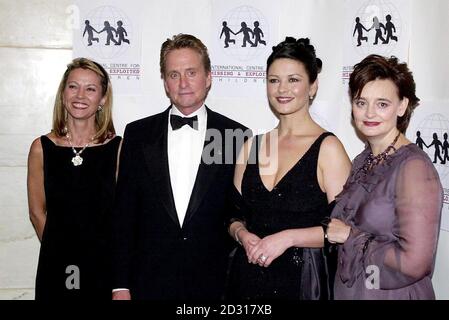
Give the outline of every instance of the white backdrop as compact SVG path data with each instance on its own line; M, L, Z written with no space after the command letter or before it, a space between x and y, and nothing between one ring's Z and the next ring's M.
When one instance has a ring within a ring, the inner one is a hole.
M342 70L350 55L356 55L365 44L356 49L354 37L348 39L348 32L352 33L354 25L351 21L358 15L373 11L379 13L379 19L385 23L385 13L392 13L400 42L382 46L384 54L395 54L402 60L408 62L417 82L417 94L422 103L416 111L409 128L408 137L415 142L415 132L420 130L427 144L433 132L437 132L441 141L443 133L449 130L449 92L446 78L449 73L449 43L447 33L449 29L449 1L445 0L367 0L314 0L242 1L238 0L228 1L223 5L221 0L183 0L146 1L128 0L121 10L126 13L130 6L138 7L139 14L129 13L134 30L138 29L141 40L141 60L140 93L121 91L114 96L114 116L116 127L121 135L128 122L162 111L169 105L159 73L159 50L163 41L177 33L190 33L202 39L211 51L212 64L232 63L232 57L225 63L216 49L221 29L220 13L216 10L223 10L221 17L231 18L239 13L238 8L249 7L258 9L266 18L274 22L267 37L267 47L275 44L287 36L309 37L323 63L323 69L319 77L319 89L311 111L326 128L333 131L342 141L351 159L363 149L364 145L356 136L350 121L350 107L347 97L347 86L342 77ZM228 96L225 93L215 77L207 101L208 106L250 127L256 132L269 130L278 122L269 109L263 85L253 87L246 95L237 94L230 86ZM449 299L449 280L445 273L449 268L449 232L441 231L436 268L433 280L438 299ZM449 187L449 164L436 164L446 192ZM109 1L80 1L83 5L100 6ZM277 19L265 10L266 5L276 7ZM444 207L445 224L449 225L447 195ZM363 53L370 53L374 49L371 44L371 49L365 46ZM368 41L372 43L374 32L370 30ZM77 55L77 42L74 38L74 55ZM388 46L396 46L396 50L386 50ZM372 27L363 18L366 28ZM79 37L79 33L75 32L75 37ZM115 5L120 2L110 1Z

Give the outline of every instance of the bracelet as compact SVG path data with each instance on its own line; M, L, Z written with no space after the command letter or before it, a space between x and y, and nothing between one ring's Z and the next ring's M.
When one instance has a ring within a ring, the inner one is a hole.
M323 240L325 244L327 244L325 243L330 241L328 241L327 226L321 225L323 226L321 226L323 230L324 238Z
M245 229L245 226L241 225L242 226L237 227L235 231L234 232L234 239L241 245L243 245L238 236L238 232L243 229Z

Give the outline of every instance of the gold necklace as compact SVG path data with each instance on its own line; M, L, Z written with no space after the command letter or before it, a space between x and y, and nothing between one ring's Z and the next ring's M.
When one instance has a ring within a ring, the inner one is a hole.
M90 140L80 151L76 151L75 147L73 145L68 132L66 134L66 138L68 141L71 147L74 154L74 156L71 161L72 162L74 166L78 166L82 165L83 161L83 158L80 156L83 151L87 148L94 139L94 135Z

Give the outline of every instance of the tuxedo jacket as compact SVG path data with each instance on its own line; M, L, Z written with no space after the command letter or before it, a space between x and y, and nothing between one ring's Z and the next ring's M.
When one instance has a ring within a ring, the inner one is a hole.
M223 295L229 255L234 242L227 232L228 208L229 195L232 189L235 162L243 142L239 139L230 139L225 129L236 129L247 130L244 126L207 108L207 132L220 133L221 138L205 140L202 159L200 163L183 225L179 223L171 188L168 162L167 141L169 108L163 112L128 124L126 128L120 158L116 195L116 204L113 216L114 248L113 263L114 267L113 288L129 288L132 299L171 300L219 300ZM222 161L205 162L205 153Z

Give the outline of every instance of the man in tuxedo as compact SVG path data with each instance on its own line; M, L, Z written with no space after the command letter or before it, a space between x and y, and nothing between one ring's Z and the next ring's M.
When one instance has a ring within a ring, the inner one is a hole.
M114 260L113 299L190 300L218 301L223 295L229 254L232 247L232 240L227 233L226 226L228 214L228 197L232 190L233 175L236 156L249 133L244 126L208 109L204 103L211 84L211 67L207 49L201 41L192 35L179 34L163 43L160 56L160 69L166 92L172 105L164 112L127 124L121 152L116 194L116 206L113 217L114 245Z

